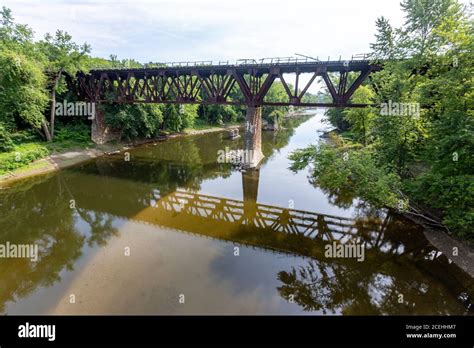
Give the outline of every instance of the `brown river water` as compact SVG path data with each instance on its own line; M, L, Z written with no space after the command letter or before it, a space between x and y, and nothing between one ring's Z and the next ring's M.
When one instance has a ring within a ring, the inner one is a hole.
M465 298L473 294L473 280L427 240L421 227L392 212L373 209L342 192L326 192L310 183L307 171L292 173L288 156L294 150L319 141L320 132L326 127L322 120L322 111L313 111L313 115L294 121L284 131L263 133L263 150L265 158L259 170L243 171L227 163L217 163L218 151L243 148L243 138L231 140L222 132L177 138L128 150L131 159L127 162L123 153L102 157L50 174L22 180L0 190L0 245L36 245L38 258L0 257L0 313L12 315L17 314L326 314L331 315L470 314ZM325 250L331 244L344 245L355 243L363 248L364 254L357 257L328 257Z

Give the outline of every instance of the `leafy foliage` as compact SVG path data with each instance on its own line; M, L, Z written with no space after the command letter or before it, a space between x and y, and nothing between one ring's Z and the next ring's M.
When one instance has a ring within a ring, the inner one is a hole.
M376 116L374 112L371 108L350 108L343 111L342 112L344 118L349 124L352 131L356 136L356 140L364 144L367 144L372 131L374 120ZM369 88L365 86L360 86L355 93L353 97L353 102L363 104L371 104L374 97L374 92Z
M197 105L189 105L191 104L184 105L168 104L163 107L164 124L165 128L176 132L180 132L187 128L191 128L194 124L195 119L197 116Z
M474 181L472 175L456 175L446 176L432 171L419 176L414 180L405 182L406 187L406 191L410 193L413 198L433 208L443 210L443 223L454 231L460 236L465 237L472 237L472 227L474 224Z
M244 116L242 112L234 106L230 105L225 105L214 104L210 105L203 105L199 107L198 113L199 117L205 121L210 124L222 125L226 122L231 123L235 123L238 119L243 120Z
M7 171L19 168L35 160L42 158L46 156L50 153L47 147L43 145L33 143L16 146L13 152L0 153L0 173L2 174Z
M40 128L44 119L44 110L48 101L48 98L45 86L45 77L40 66L30 59L22 54L6 49L0 49L0 65L1 69L0 76L0 122L4 124L7 129L15 129L18 125L25 124L37 129Z
M280 81L274 81L267 94L265 97L265 101L270 102L284 102L288 101L288 95L283 85ZM284 114L288 112L289 108L288 107L264 106L262 112L262 118L268 122L273 123L276 115L280 121ZM289 88L292 89L293 88L290 84Z
M400 178L385 167L381 167L375 158L373 152L368 148L335 147L327 144L323 144L319 147L313 146L293 152L289 157L293 162L291 168L296 171L311 165L311 171L312 183L325 190L331 195L339 195L343 193L353 198L360 198L378 207L386 206L396 208L399 201Z
M108 104L103 107L106 122L114 128L121 129L123 138L132 139L138 137L143 137L148 138L156 135L163 121L163 115L160 106L148 104L128 104L122 105Z
M90 127L86 124L82 122L77 122L71 123L61 125L56 133L55 142L61 142L72 141L85 144L89 143L91 138L90 131Z
M11 138L10 134L2 124L0 124L0 152L7 152L13 149L14 145L14 144Z

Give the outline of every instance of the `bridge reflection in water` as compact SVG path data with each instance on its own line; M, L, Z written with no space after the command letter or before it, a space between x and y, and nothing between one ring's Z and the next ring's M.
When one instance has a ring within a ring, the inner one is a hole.
M327 243L336 242L342 244L357 242L363 244L369 255L383 251L388 253L405 251L400 242L394 243L383 238L384 230L391 218L389 215L385 216L385 221L381 224L375 221L348 218L257 203L259 179L259 169L251 169L242 173L243 200L239 200L208 195L180 189L172 192L163 194L155 190L149 195L148 202L141 201L138 208L135 201L126 199L122 194L118 204L116 194L113 198L114 202L104 202L103 198L84 197L84 195L95 195L94 190L78 192L71 186L72 197L83 208L124 218L142 223L160 226L258 248L309 257L324 257L324 248ZM125 211L136 213L124 215Z
M292 297L304 310L326 312L344 310L346 314L377 313L448 313L460 304L446 300L445 287L450 289L456 297L472 292L472 281L444 255L428 242L418 227L406 223L400 217L389 213L371 217L348 218L258 203L259 170L248 170L242 174L243 200L220 197L179 189L165 194L155 189L137 200L136 192L128 192L122 186L120 197L115 195L109 199L99 198L94 190L80 191L72 190L80 206L101 217L104 212L111 218L118 216L141 223L165 227L184 232L280 254L284 253L308 258L307 266L279 272L277 276L281 283L278 292L286 299ZM358 262L356 258L326 258L325 245L334 242L345 244L356 242L364 246L365 252L364 262ZM374 297L380 296L370 291L381 291L388 294L388 303L374 304ZM441 283L427 285L425 277L432 277ZM430 292L429 301L421 302L419 295ZM404 305L399 304L398 294L405 294ZM97 196L85 199L84 194ZM136 213L123 215L124 211ZM417 307L410 307L417 302ZM439 302L436 306L432 301Z
M314 246L314 242L326 243L335 241L342 244L350 242L357 242L361 240L356 223L354 219L321 214L318 213L256 203L256 200L248 199L243 201L183 191L177 191L159 198L150 206L131 218L136 221L158 225L238 243L300 255L309 254L302 252L302 242L313 242L307 246Z
M393 217L387 214L382 224L372 222L256 203L255 199L258 189L258 169L243 174L244 194L244 201L218 197L184 191L177 191L159 198L153 202L153 206L145 209L131 219L162 226L265 250L310 257L307 266L279 272L278 277L283 284L277 289L286 300L291 298L306 310L336 313L340 306L336 299L346 297L348 293L358 294L360 302L355 301L346 307L345 314L369 313L375 307L364 283L374 275L379 278L372 281L378 286L388 288L394 274L384 275L385 270L379 273L386 262L406 263L408 259L416 259L417 268L451 285L457 283L458 296L464 297L466 308L471 306L466 290L454 278L442 270L450 262L444 255L430 245L425 244L421 235L407 233L405 242L393 239L393 229L385 233ZM365 258L358 266L355 258L328 259L325 255L325 246L334 242L343 245L351 243L361 243L365 249ZM392 310L399 311L399 295L411 297L425 285L414 282L411 286L393 294L391 302Z

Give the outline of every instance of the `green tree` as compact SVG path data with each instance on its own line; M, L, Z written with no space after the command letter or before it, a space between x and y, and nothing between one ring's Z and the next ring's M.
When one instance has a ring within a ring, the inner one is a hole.
M163 108L164 126L165 128L176 132L180 132L187 128L191 128L194 124L194 122L197 117L197 110L198 106L190 104L183 105L173 104L166 104Z
M371 133L373 125L373 121L376 116L372 108L368 107L366 108L348 108L343 111L344 118L350 125L351 129L356 136L356 140L367 146L368 138ZM351 100L355 103L366 104L372 104L374 97L374 92L368 87L364 86L360 86L354 94Z
M410 203L406 212L426 219L428 224L435 224L439 221L458 235L472 238L474 227L474 89L472 76L474 72L474 35L473 26L459 2L452 0L404 0L401 5L405 15L405 22L401 28L393 28L383 16L377 20L376 42L371 45L375 59L386 59L382 62L384 69L373 76L372 83L359 89L363 95L354 95L353 100L373 100L381 109L356 110L330 110L326 114L331 123L341 129L347 127L361 147L356 142L347 161L341 164L334 151L340 151L341 144L335 143L335 149L309 149L295 153L293 160L298 164L312 163L316 168L312 179L320 185L334 190L339 187L361 186L353 189L358 196L371 202L383 202L366 184L381 179L379 190L386 193L391 192L398 194ZM392 112L386 113L382 110L389 103L415 105L415 113ZM391 178L401 178L403 191L384 191ZM367 172L358 166L365 162L371 171ZM372 176L372 170L377 172L376 177Z
M397 35L396 30L393 29L389 22L384 16L377 19L376 24L377 31L375 35L376 37L376 42L370 45L375 57L379 59L391 59L395 58L399 56L398 45L396 45Z
M85 68L88 57L87 55L90 51L90 46L85 43L80 46L72 41L72 37L65 31L57 30L54 36L49 33L45 35L44 39L38 43L39 49L46 58L46 69L48 73L49 81L49 87L51 92L50 123L50 134L47 134L47 140L50 141L54 138L56 102L56 93L66 91L63 73L67 73L71 76L75 76L78 71Z
M28 25L19 24L15 23L14 19L12 15L11 10L3 6L0 12L0 42L2 43L2 47L11 49L25 53L29 52L32 53L33 47L33 32Z
M267 94L265 97L265 101L270 102L288 102L289 97L281 81L274 81ZM282 106L264 106L262 112L262 118L268 122L273 123L275 115L278 115L280 119L285 114L288 112L289 108ZM289 87L291 91L293 88L290 84Z
M42 128L47 133L47 127L44 112L48 100L45 77L40 66L26 56L8 49L0 49L0 65L1 69L0 78L0 121L7 130L14 131L19 123L30 126L38 130Z
M242 117L242 113L233 105L226 105L212 104L210 105L202 105L199 109L198 113L200 118L204 120L208 123L221 125L226 122L230 122L234 123L238 120L239 116Z
M405 14L405 22L403 28L400 30L402 34L401 39L398 43L408 56L426 57L435 55L440 52L440 48L444 45L437 33L439 28L449 22L459 22L463 17L461 5L455 0L403 0L400 5Z
M122 132L122 137L128 139L133 139L139 137L149 138L155 136L159 130L163 121L163 114L161 105L151 104L106 104L101 107L104 113L106 123L113 128L120 129Z

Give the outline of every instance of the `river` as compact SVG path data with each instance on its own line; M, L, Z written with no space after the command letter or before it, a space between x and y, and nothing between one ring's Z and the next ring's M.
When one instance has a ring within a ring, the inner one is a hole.
M243 139L226 140L226 133L219 132L176 138L128 150L128 152L101 157L57 172L23 180L0 190L0 244L38 245L38 261L26 258L0 258L0 312L6 314L317 314L340 315L401 314L469 314L462 297L472 294L473 280L427 240L422 228L399 215L383 210L374 211L342 192L328 193L309 183L307 170L295 173L290 170L288 156L292 151L318 141L320 132L325 129L322 111L314 112L283 131L263 133L263 151L265 158L259 170L244 171L227 163L217 163L218 151L242 148ZM363 258L327 257L325 245L355 243L364 247Z

